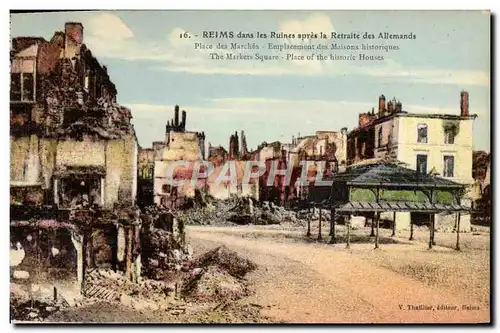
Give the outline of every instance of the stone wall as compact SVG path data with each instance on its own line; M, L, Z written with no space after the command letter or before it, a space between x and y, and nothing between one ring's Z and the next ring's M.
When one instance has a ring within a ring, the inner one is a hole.
M22 185L30 185L41 183L44 189L51 189L53 185L53 175L56 168L62 168L66 166L101 166L106 168L105 191L105 206L109 208L116 202L125 202L135 199L137 188L137 161L134 157L137 153L137 143L133 135L127 135L123 139L94 141L86 139L80 141L68 139L40 138L33 135L28 137L11 137L10 172L10 182Z

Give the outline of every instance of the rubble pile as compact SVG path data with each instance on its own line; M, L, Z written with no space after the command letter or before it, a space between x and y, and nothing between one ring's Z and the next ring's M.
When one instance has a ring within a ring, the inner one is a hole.
M96 269L87 274L85 285L83 292L86 297L113 302L119 302L123 305L137 309L137 310L150 309L156 310L160 308L160 304L165 303L167 298L175 293L175 282L171 283L141 278L138 283L134 283L128 280L122 272L115 272L111 270Z
M236 253L223 246L221 246L209 251L195 259L191 263L191 273L183 283L181 293L185 297L207 302L216 301L233 301L249 295L249 290L243 276L257 268L256 264L248 259L241 257Z
M191 258L192 252L190 246L185 246L174 237L173 233L160 229L153 228L143 233L143 275L155 280L164 280L168 273L174 271L179 271L183 268L183 263Z
M196 206L178 213L177 217L183 220L185 224L192 225L215 225L219 226L244 225L252 224L259 225L273 225L285 223L299 226L303 226L307 224L307 214L311 214L304 210L297 218L297 213L277 205L272 202L265 201L259 206L256 200L248 197L232 197L234 198L223 200L215 200L202 207ZM312 214L313 218L319 218L319 211L317 208ZM329 219L329 212L323 211L323 217Z
M50 297L38 297L34 294L29 292L17 284L11 282L10 289L10 316L11 320L22 321L40 321L62 308L68 306L67 302L62 298L55 299Z
M42 321L53 313L60 310L64 305L60 302L45 302L38 300L32 300L22 301L18 299L11 299L10 304L10 319L17 321Z

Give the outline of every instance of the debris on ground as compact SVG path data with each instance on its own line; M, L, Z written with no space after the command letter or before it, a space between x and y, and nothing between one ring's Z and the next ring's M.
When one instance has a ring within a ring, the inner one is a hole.
M149 278L157 280L164 280L168 273L168 272L179 271L182 269L182 263L191 258L191 251L189 246L181 243L175 239L173 233L160 229L155 229L154 228L143 233L143 275Z
M184 282L182 288L182 295L187 298L194 298L201 301L233 301L249 295L250 292L244 279L244 276L257 268L256 264L246 258L241 257L236 252L229 250L225 245L211 250L194 259L190 264L191 269L189 277Z
M225 246L220 246L205 253L194 259L191 264L191 267L204 268L215 265L223 269L233 276L240 278L244 277L247 273L252 271L257 268L256 264L246 258L241 257L235 252L229 249Z
M247 225L251 224L258 225L265 225L288 224L299 226L303 226L307 225L307 218L314 220L319 218L319 209L315 208L309 212L306 210L296 212L277 205L272 202L264 201L259 205L255 199L248 197L234 197L224 200L212 200L204 206L196 205L177 214L178 218L183 220L186 225L213 225L218 226ZM329 212L323 209L322 216L325 220L330 218Z

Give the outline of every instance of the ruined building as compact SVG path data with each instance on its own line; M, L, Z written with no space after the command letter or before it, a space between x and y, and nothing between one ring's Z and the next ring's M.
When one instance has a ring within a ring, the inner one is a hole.
M339 165L345 164L347 153L347 129L343 128L340 132L334 131L317 131L314 135L293 137L291 143L286 143L276 142L268 143L264 142L259 146L254 154L256 159L266 163L266 172L260 177L259 184L259 197L261 200L272 201L278 204L283 204L291 202L307 196L310 183L304 184L296 184L302 172L302 161L312 162L308 174L310 179L315 179L314 162L325 161L324 173L334 172ZM272 185L267 185L270 172L270 167L273 162L279 166L279 170L288 168L293 170L289 187L284 185L284 175L278 175L276 176Z
M135 231L133 225L137 220L133 212L137 190L137 163L138 143L131 121L131 111L116 102L117 91L107 72L106 66L101 65L84 43L84 28L81 23L65 23L64 31L57 31L50 41L37 37L17 37L12 39L11 54L10 126L10 167L11 245L24 248L27 256L20 266L32 273L37 269L40 274L51 274L50 266L60 271L67 267L70 277L78 277L78 282L82 283L86 267L105 266L121 267L131 274L132 255L137 257ZM111 210L118 205L129 208L117 214Z
M239 141L238 134L236 131L233 136L232 134L230 137L229 146L229 159L238 159L240 156L239 145Z
M139 148L138 161L138 185L137 202L140 207L143 208L154 204L154 172L155 150L152 148Z
M152 146L155 151L154 173L154 202L157 204L163 204L176 205L179 198L194 195L194 187L183 187L179 188L173 184L173 180L181 178L184 179L191 179L192 171L190 168L194 167L194 162L203 160L205 156L205 136L204 132L196 132L186 131L186 120L187 116L186 111L182 111L182 119L179 121L179 106L175 106L174 111L174 119L168 121L166 126L165 141L162 143L157 143ZM179 161L193 162L190 167L184 168L173 173L168 170Z

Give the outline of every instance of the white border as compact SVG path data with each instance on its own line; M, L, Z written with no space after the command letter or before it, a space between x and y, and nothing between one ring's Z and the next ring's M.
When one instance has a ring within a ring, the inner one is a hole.
M4 73L0 77L1 91L3 96L2 100L6 109L9 98L8 91L9 83L7 74L9 61L7 50L9 49L9 17L7 12L9 8L22 9L51 9L55 8L74 9L81 9L84 4L87 8L110 9L299 9L303 10L326 9L398 9L403 10L416 9L420 10L429 9L477 9L481 10L490 9L498 14L499 1L488 0L460 1L420 1L416 3L411 3L400 1L365 1L355 0L330 2L318 0L290 0L286 1L256 0L249 2L188 0L173 2L162 2L127 0L118 1L98 0L88 0L84 2L74 1L55 1L51 0L39 1L16 1L8 0L1 3L1 8L6 7L1 16L2 26L5 30L0 36L0 41L4 48L1 54ZM4 120L0 122L1 132L5 134L0 143L1 154L4 158L5 162L1 164L3 177L1 177L2 187L0 202L2 206L2 212L8 212L8 181L9 167L8 158L10 141L8 141L9 125L6 114L4 114ZM15 328L9 324L9 309L7 301L9 294L8 290L9 280L7 261L8 256L6 252L1 258L0 267L4 267L4 271L0 276L2 280L2 321L3 325L2 331L9 331ZM7 228L9 216L5 216L4 223L5 232L1 233L3 239L1 243L7 252L9 242ZM451 327L420 328L418 326L413 329L429 331L455 330L457 328ZM177 331L179 327L158 326L157 329L173 331ZM85 326L77 328L90 331L101 330L102 328ZM326 329L332 329L336 331L345 330L346 327L322 327ZM499 117L495 117L495 127L500 128ZM499 97L497 83L492 94ZM498 247L498 231L495 233L495 243ZM129 327L127 329L142 330L145 328ZM495 44L498 44L498 35L494 35ZM221 327L202 327L206 329L218 329ZM498 285L498 273L493 284ZM185 327L179 329L196 329L196 327ZM114 327L112 329L119 330L123 327ZM303 330L308 328L300 327L295 329ZM494 59L498 61L498 51ZM35 330L40 326L28 328ZM350 327L356 330L361 327ZM393 327L398 330L404 327ZM456 24L468 24L466 22L458 23ZM233 326L229 329L239 329ZM385 326L378 329L385 330ZM496 156L496 150L492 157ZM495 131L491 131L493 136ZM492 144L492 149L496 146ZM71 329L76 327L67 327Z

